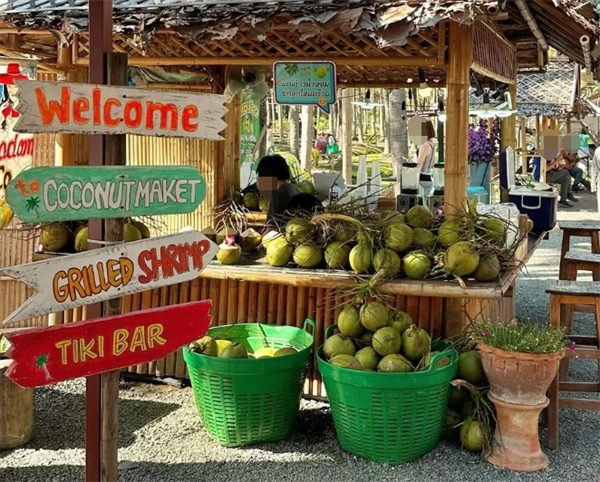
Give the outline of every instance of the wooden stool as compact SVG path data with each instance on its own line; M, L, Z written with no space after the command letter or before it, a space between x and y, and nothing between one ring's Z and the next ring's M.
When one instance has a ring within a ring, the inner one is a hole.
M591 237L591 253L596 254L600 254L600 240L599 236L600 228L600 221L567 221L565 222L560 222L559 226L563 233L562 245L560 261L560 265L559 280L567 279L563 259L570 249L570 240L571 236L587 237ZM593 277L594 281L600 281L600 272L594 272Z
M568 350L565 357L574 358L596 359L600 362L600 282L590 282L563 281L549 281L545 291L550 294L550 325L560 327L562 315L567 307L575 305L591 305L594 309L597 329L596 336L572 336L568 337L576 344L576 350ZM600 411L600 400L560 398L559 391L600 392L600 375L598 382L578 382L560 381L557 375L547 394L550 400L548 408L548 446L554 450L558 445L558 414L559 408L583 409Z

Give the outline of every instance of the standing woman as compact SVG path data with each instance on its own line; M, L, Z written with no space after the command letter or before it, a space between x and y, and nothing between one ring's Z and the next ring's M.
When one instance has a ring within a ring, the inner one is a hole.
M422 137L426 139L424 143L417 149L416 157L420 175L420 184L426 189L430 187L432 181L431 172L432 168L435 163L435 149L434 145L435 141L435 132L433 124L430 120L426 120L422 125Z

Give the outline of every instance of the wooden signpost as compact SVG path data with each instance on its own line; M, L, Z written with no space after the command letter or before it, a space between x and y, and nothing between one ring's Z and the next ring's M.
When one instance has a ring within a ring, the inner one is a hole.
M17 216L24 222L44 222L76 220L94 218L113 218L152 215L183 214L195 211L206 195L206 184L204 178L196 168L188 166L152 167L111 166L99 167L78 166L80 167L43 167L30 169L22 172L10 183L7 193L7 201Z
M68 256L0 269L0 275L9 276L34 288L38 292L4 320L4 324L18 321L32 317L65 310L172 284L194 280L217 253L219 247L199 232L191 230L172 235L146 239L130 243L103 248Z
M227 125L221 118L228 112L224 105L228 98L223 95L153 90L89 84L34 81L17 81L20 117L14 129L18 132L42 133L131 134L157 136L201 138L211 140L224 140L219 134Z
M40 328L5 334L12 346L7 354L13 361L5 375L23 388L32 388L80 377L88 376L147 362L160 358L205 335L212 319L209 313L211 304L210 300L181 304L75 323Z

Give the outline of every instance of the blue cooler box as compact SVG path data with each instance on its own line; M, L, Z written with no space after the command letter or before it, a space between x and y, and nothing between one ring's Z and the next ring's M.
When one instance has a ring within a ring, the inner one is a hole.
M513 203L518 207L521 214L527 214L534 223L534 228L538 231L546 231L551 230L555 227L557 218L558 192L554 187L551 191L536 191L522 186L512 187L509 191L509 202Z

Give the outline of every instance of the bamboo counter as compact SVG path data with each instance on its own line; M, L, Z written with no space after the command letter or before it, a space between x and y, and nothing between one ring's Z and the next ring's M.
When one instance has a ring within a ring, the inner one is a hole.
M349 300L348 289L356 285L356 277L343 271L269 267L259 257L237 265L225 266L213 261L197 279L124 297L122 304L123 313L205 299L212 299L213 326L240 323L264 322L273 324L302 327L305 319L310 318L316 322L315 347L323 343L325 330L334 323L345 302ZM450 326L464 326L469 319L508 320L513 319L515 310L513 290L520 268L502 273L499 281L488 283L466 282L466 287L461 287L456 281L438 280L395 280L380 286L379 291L389 297L391 306L406 311L418 326L428 331L434 339L451 333ZM161 360L129 367L129 372L160 377L189 378L181 350ZM314 361L309 368L304 394L310 398L324 398L326 394ZM524 265L541 242L541 237L524 241L517 257ZM85 309L64 311L62 322L77 321L85 317ZM37 255L38 260L47 255Z

